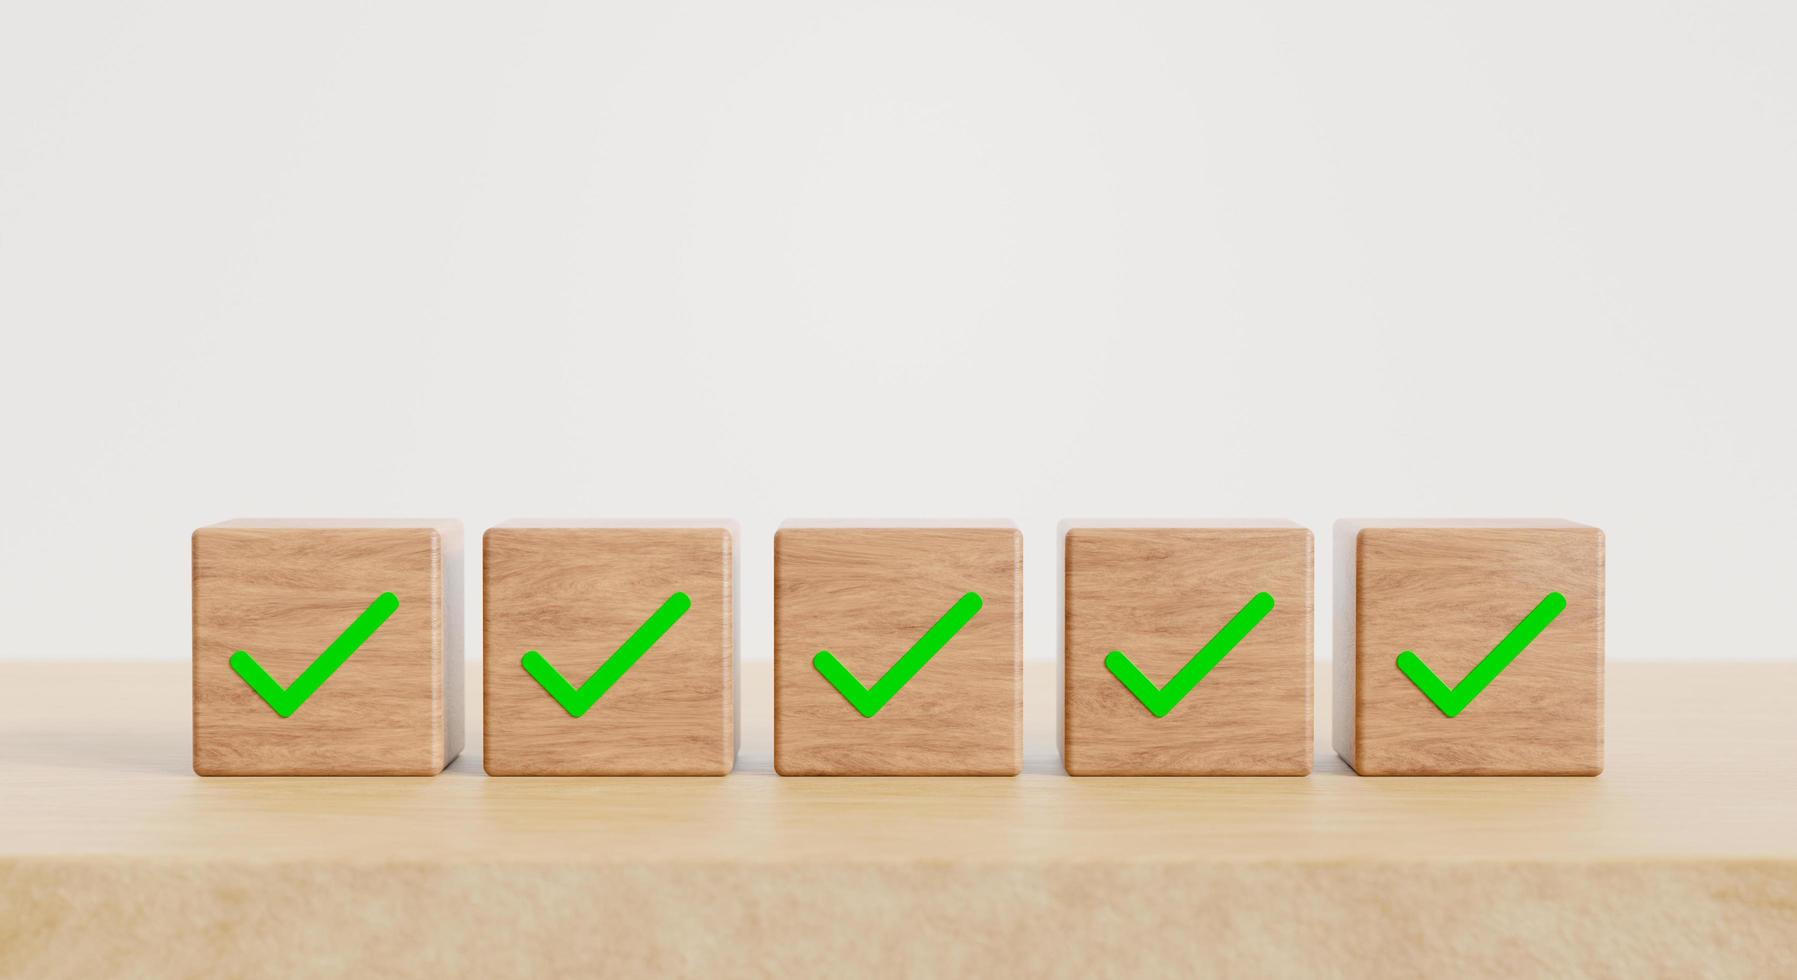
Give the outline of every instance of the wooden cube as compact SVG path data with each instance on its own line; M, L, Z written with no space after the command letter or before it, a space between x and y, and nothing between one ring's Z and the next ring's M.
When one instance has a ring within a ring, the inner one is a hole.
M722 775L731 771L738 751L734 526L727 522L687 523L512 521L491 529L484 536L484 766L489 775Z
M1068 522L1063 524L1062 754L1071 775L1306 775L1314 755L1313 535L1291 521L1219 521L1171 522Z
M777 531L775 544L775 768L784 775L1016 775L1021 769L1022 535L1009 523L947 525L790 522Z
M461 524L452 520L238 520L201 528L193 534L193 766L200 775L435 775L459 754L463 737Z
M1597 528L1557 520L1344 520L1336 523L1335 716L1334 742L1337 752L1362 775L1595 775L1603 769L1604 537Z

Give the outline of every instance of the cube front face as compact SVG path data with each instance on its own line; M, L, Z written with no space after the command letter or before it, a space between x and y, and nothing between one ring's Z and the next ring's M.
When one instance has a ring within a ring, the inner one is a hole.
M449 579L443 529L432 527L287 526L230 523L201 529L193 535L194 643L194 770L201 775L434 775L452 761L460 747L460 716L447 694L460 692L460 637ZM392 594L398 605L285 718L231 666L240 650L293 697L309 686L295 683L342 637L381 618L383 594Z
M490 775L721 775L732 771L737 750L733 538L729 528L501 527L487 531L484 546L484 765ZM576 690L619 653L638 630L651 642L594 702L564 705L524 666L524 656L533 650Z
M1021 769L1022 562L1020 533L1015 528L794 528L779 530L775 545L775 766L782 775L1016 775ZM829 651L863 686L881 694L876 684L946 616L953 622L971 608L969 592L979 596L978 610L871 716L865 716L813 663L822 651Z
M1363 775L1597 775L1603 768L1604 541L1599 529L1569 524L1543 527L1368 527L1360 530L1353 546L1353 727L1343 756ZM1397 665L1399 655L1409 650L1450 690L1458 686L1517 629L1519 639L1545 621L1545 626L1452 718ZM1564 608L1554 614L1555 592L1564 597Z
M1313 754L1313 538L1308 528L1284 527L1070 528L1065 538L1063 760L1072 775L1305 775L1311 770ZM1121 652L1153 684L1162 688L1237 616L1255 625L1162 717L1158 717L1105 666L1113 651ZM1261 592L1271 597L1271 609L1262 613Z

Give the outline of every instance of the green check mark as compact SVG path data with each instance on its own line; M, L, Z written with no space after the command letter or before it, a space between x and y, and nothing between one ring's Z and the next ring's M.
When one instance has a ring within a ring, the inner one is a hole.
M520 665L574 718L581 718L691 607L691 598L685 592L674 592L580 687L576 688L536 650L527 651Z
M1395 665L1449 718L1456 717L1550 625L1566 607L1566 598L1560 592L1551 592L1481 660L1457 686L1450 688L1413 652L1405 650L1398 657Z
M283 688L247 651L238 650L229 658L229 666L282 718L291 717L398 609L399 601L392 592L380 594L295 680L290 687Z
M855 675L830 651L822 650L813 659L814 668L864 717L872 718L982 609L983 599L976 593L970 592L963 595L871 688L863 686Z
M1156 687L1120 649L1109 652L1104 661L1105 666L1156 718L1165 718L1273 609L1276 603L1270 594L1262 592L1255 594L1163 687Z

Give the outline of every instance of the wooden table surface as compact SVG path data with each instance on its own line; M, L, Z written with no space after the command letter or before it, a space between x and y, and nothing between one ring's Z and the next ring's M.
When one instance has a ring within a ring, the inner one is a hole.
M1567 971L1604 975L1775 975L1797 964L1797 664L1610 664L1606 772L1597 778L1358 778L1328 750L1328 670L1318 669L1317 769L1310 777L1070 778L1061 771L1054 741L1054 666L1032 662L1026 671L1026 772L1015 778L780 778L772 772L770 665L744 664L742 753L735 774L721 778L487 778L480 768L479 710L470 711L469 750L441 776L401 778L199 778L190 771L189 672L186 663L0 663L0 976L243 974L270 971L352 976L550 973L1078 974L1213 970L1347 975Z

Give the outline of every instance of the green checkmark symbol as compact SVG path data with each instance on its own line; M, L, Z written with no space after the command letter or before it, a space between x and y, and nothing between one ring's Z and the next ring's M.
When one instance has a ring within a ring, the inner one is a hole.
M283 688L247 651L238 650L229 658L229 666L282 718L290 717L389 619L399 606L396 596L389 592L380 595L295 679L291 686Z
M1104 660L1105 666L1156 718L1165 718L1273 609L1276 603L1270 594L1262 592L1255 594L1162 688L1154 685L1123 651L1111 651Z
M1450 688L1413 652L1406 650L1397 657L1396 665L1448 718L1456 717L1550 625L1566 607L1566 598L1560 592L1551 592L1481 660L1457 686Z
M814 667L859 713L868 718L874 717L982 608L984 600L976 593L970 592L963 595L871 688L864 687L853 673L830 651L822 650L813 659Z
M573 718L581 718L692 606L690 597L683 591L670 595L591 676L576 689L536 650L527 651L520 664Z

